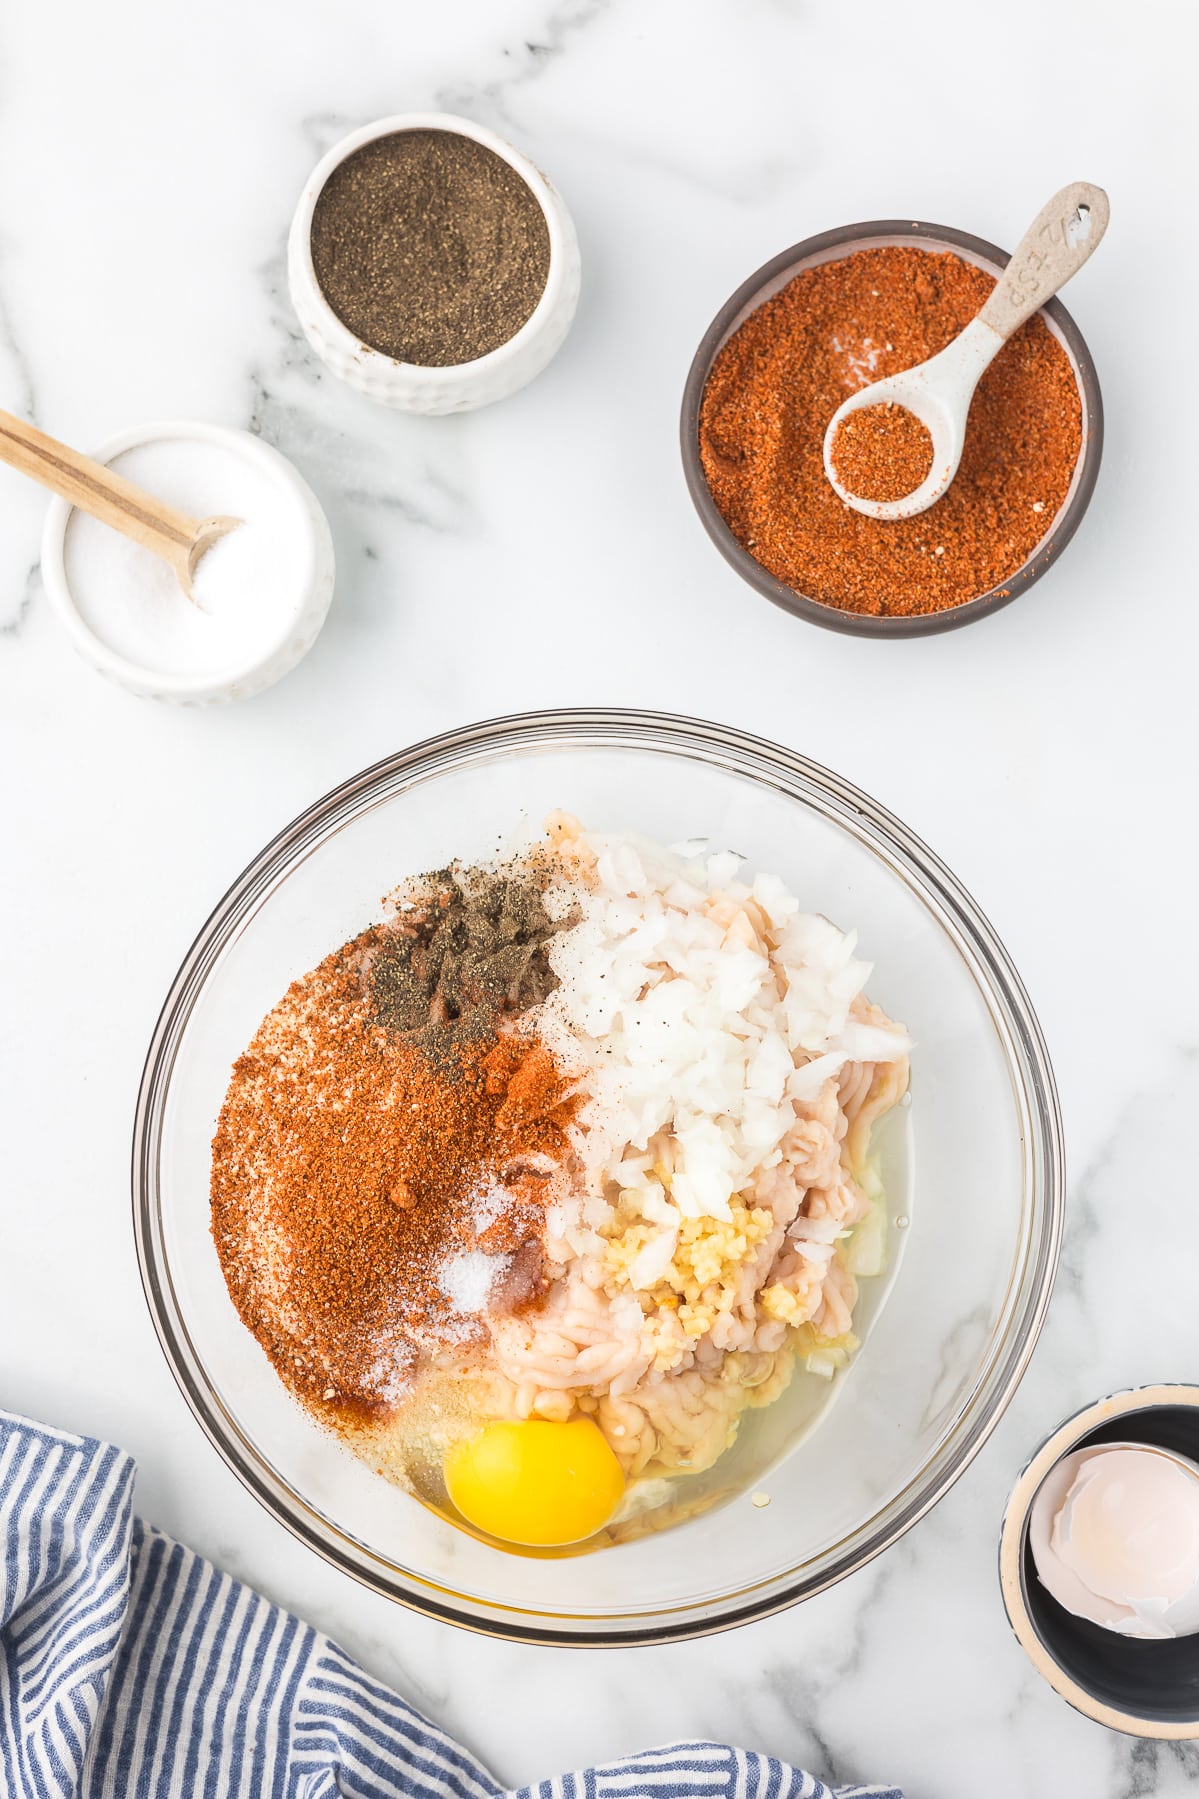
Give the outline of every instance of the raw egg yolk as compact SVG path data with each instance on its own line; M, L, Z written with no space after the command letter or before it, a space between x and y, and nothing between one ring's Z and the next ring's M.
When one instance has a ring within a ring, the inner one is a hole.
M587 1417L564 1423L544 1420L493 1422L449 1450L443 1467L447 1490L456 1509L474 1526L501 1540L527 1546L559 1546L581 1541L598 1531L611 1518L623 1495L624 1481L620 1464L597 1425Z

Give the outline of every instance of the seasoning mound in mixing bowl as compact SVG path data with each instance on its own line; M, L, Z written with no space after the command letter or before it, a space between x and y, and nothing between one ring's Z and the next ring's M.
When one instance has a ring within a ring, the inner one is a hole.
M798 1368L829 1377L853 1354L857 1278L883 1268L883 1199L869 1162L871 1127L906 1092L909 1039L863 995L869 967L854 956L854 939L800 907L777 877L743 878L737 856L677 854L632 836L590 834L564 814L550 821L547 839L502 865L444 869L398 889L385 922L360 934L291 987L235 1066L213 1148L213 1234L233 1302L296 1396L374 1466L450 1517L507 1544L601 1544L680 1515L672 1488L712 1467L734 1441L743 1412L777 1398Z
M861 250L805 269L749 315L717 353L703 394L699 423L699 452L711 497L734 537L779 581L815 601L849 612L896 617L939 612L1003 587L1050 533L1066 499L1082 442L1082 405L1068 354L1038 313L1021 325L982 376L972 401L960 465L952 484L930 509L912 518L882 521L855 512L832 489L823 466L823 441L829 421L849 393L924 361L947 346L980 310L994 286L993 276L956 255L903 244Z

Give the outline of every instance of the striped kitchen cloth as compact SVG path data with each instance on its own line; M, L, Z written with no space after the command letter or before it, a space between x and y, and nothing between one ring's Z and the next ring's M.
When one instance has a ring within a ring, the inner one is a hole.
M0 1413L0 1790L6 1799L258 1799L511 1799L476 1759L386 1687L369 1677L334 1643L132 1514L133 1460L118 1449ZM832 1788L785 1763L727 1746L692 1741L654 1749L632 1759L522 1788L521 1799L833 1799ZM838 1795L903 1799L894 1787L837 1788Z

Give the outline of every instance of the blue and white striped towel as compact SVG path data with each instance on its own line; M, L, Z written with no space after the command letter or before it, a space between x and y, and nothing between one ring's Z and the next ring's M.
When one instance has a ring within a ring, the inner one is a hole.
M468 1752L352 1662L334 1643L131 1514L134 1462L118 1449L0 1413L0 1792L9 1799L324 1799L512 1799ZM726 1746L694 1741L651 1750L632 1759L520 1789L522 1799L834 1799L827 1785L782 1762ZM839 1795L902 1799L896 1788L838 1788Z

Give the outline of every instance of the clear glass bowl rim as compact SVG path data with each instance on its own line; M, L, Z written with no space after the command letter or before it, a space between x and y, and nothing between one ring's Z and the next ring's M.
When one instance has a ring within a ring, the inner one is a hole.
M424 1615L492 1636L550 1646L625 1647L698 1637L771 1615L823 1590L865 1565L919 1521L959 1478L996 1426L1028 1365L1049 1305L1061 1245L1065 1198L1064 1140L1059 1103L1047 1046L1021 979L987 918L939 858L884 807L847 781L798 753L734 728L675 714L612 708L542 710L494 718L434 736L379 761L327 792L278 833L235 880L194 939L169 990L149 1044L136 1107L132 1147L133 1224L140 1272L152 1320L172 1374L202 1429L228 1466L274 1518L326 1560L371 1589ZM769 1580L699 1608L649 1615L596 1630L587 1621L497 1610L433 1585L407 1585L380 1559L308 1507L242 1440L193 1349L173 1291L161 1228L158 1166L164 1114L173 1065L193 1009L224 946L286 872L357 815L410 785L505 750L572 746L626 748L690 755L808 802L869 840L897 874L909 881L975 967L1003 1029L1009 1068L1027 1108L1025 1167L1031 1214L1019 1294L1002 1337L954 1425L908 1486L805 1576L789 1585Z

